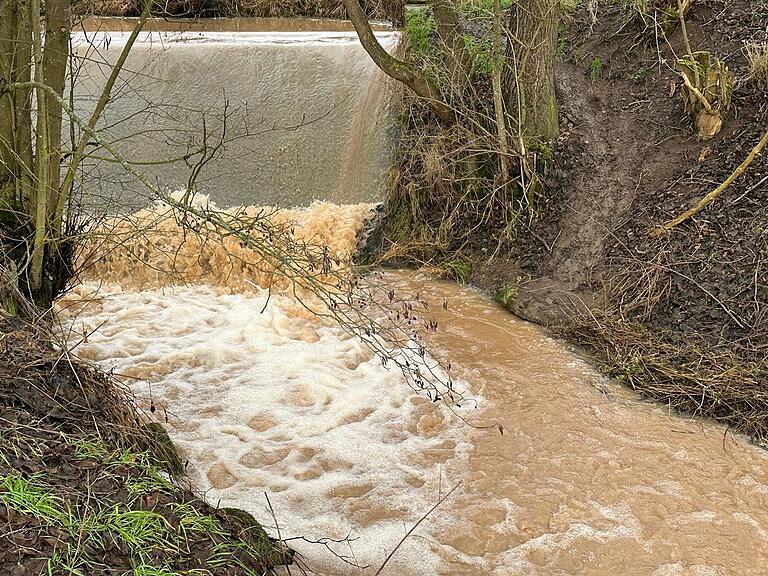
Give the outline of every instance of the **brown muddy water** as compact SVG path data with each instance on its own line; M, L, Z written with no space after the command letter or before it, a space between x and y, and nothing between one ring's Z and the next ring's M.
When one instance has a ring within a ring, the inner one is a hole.
M115 371L133 389L144 409L153 406L189 462L190 479L212 502L247 509L274 534L278 533L264 494L268 494L283 538L353 540L327 544L348 561L373 568L357 569L330 554L324 545L290 540L318 574L337 576L373 574L409 528L456 484L461 486L408 538L382 574L391 576L509 576L516 575L695 576L764 574L768 559L768 454L719 426L670 414L661 406L641 402L536 327L514 317L473 289L428 279L414 272L377 272L401 294L420 292L440 328L428 337L432 355L449 363L456 386L475 400L454 410L414 394L397 371L387 369L359 340L312 316L284 287L265 292L270 276L245 265L233 267L226 252L248 261L238 244L183 244L175 221L156 207L141 214L155 223L150 231L127 235L121 247L92 267L89 278L58 304L77 353ZM356 95L355 121L308 132L272 132L263 141L268 154L225 165L232 179L209 191L222 206L276 201L307 206L280 213L279 218L297 222L296 235L342 254L353 250L360 225L383 190L383 179L365 171L386 165L387 137L368 149L353 144L376 132L376 111L391 105L372 82L376 75L349 37L334 39L335 32L279 38L204 32L204 41L175 43L163 65L155 69L150 53L169 39L152 32L131 66L154 78L164 78L204 94L240 65L243 77L234 92L241 97L253 90L271 102L272 115L302 113L296 102L318 107L347 83ZM317 154L296 164L280 161L300 146ZM313 75L333 75L328 92L314 92ZM163 272L171 258L179 272L172 287ZM258 55L265 77L248 62ZM131 110L117 107L118 120ZM347 173L357 185L343 185ZM157 177L177 178L172 170Z
M143 264L132 263L119 251L92 270L105 284L85 283L61 303L72 319L72 342L95 330L77 349L80 355L98 362L128 381L145 408L154 405L190 464L191 479L213 502L245 508L276 533L264 493L269 495L283 537L356 539L348 545L333 545L336 551L361 565L379 565L403 535L447 490L462 481L460 488L430 516L406 542L383 573L398 576L446 575L703 575L762 574L768 557L768 455L714 424L668 414L663 407L640 402L534 326L517 319L477 291L403 271L383 275L400 294L419 292L440 325L429 341L434 355L449 362L458 386L477 401L453 412L411 392L398 372L387 370L358 340L313 317L285 291L273 294L265 311L266 291L255 286L265 278L220 270L215 249L194 264L181 261L187 286L163 286L157 271L173 242L172 222L161 242L150 236L122 249L142 253ZM328 239L335 251L353 248L354 233L370 206L337 206L325 203L289 212L305 237ZM319 573L339 576L371 573L341 563L319 545L290 541ZM457 415L478 426L502 424L505 433L463 425Z

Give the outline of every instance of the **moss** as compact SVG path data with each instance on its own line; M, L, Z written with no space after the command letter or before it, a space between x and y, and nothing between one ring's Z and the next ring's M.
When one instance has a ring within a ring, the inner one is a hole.
M162 465L171 475L178 476L183 475L184 471L184 464L179 456L177 451L166 430L160 423L154 422L146 423L142 428L147 434L152 454L156 457L158 464Z
M554 160L554 153L551 147L541 142L534 141L529 144L529 150L537 154L539 159L546 165L551 164Z

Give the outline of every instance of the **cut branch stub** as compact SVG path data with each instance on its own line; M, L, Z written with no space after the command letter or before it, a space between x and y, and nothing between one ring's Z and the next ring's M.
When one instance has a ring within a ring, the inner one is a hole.
M734 85L734 80L733 76L724 63L706 51L700 51L679 59L677 63L684 83L682 94L685 101L686 112L693 118L700 140L708 140L715 136L720 130L722 126L722 113L729 109Z

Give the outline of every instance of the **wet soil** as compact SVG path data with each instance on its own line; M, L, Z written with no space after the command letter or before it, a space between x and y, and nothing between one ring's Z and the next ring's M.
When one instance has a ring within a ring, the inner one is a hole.
M755 0L704 0L695 3L687 18L691 45L696 49L709 50L724 60L738 79L731 110L727 113L722 132L709 142L698 142L683 108L680 77L674 70L675 55L685 53L678 28L668 34L669 44L657 38L638 20L630 20L617 6L601 4L594 27L586 10L575 13L563 41L557 73L562 135L556 145L554 165L548 175L548 190L540 213L530 230L521 233L505 265L477 266L473 282L492 291L513 283L521 284L516 312L547 323L570 312L564 303L583 300L609 305L628 288L627 281L651 270L656 277L644 304L624 311L653 328L694 331L713 344L762 337L767 291L765 260L766 218L768 207L768 156L763 155L716 201L697 216L660 239L650 238L648 231L685 210L727 178L744 159L768 127L768 95L746 79L749 69L743 49L745 41L765 41L768 4ZM591 64L598 59L603 64L599 77L590 74ZM639 286L629 286L640 297Z
M103 373L84 365L70 362L68 356L53 349L42 332L19 320L0 317L0 544L0 575L19 576L68 574L107 575L134 574L134 570L156 568L171 571L199 570L200 574L221 575L270 573L270 564L282 558L257 524L248 521L240 515L211 507L169 475L175 468L161 449L147 450L153 434L146 434L127 396ZM130 520L144 513L150 513L167 541L160 546L154 539L140 540L141 531L130 531ZM192 520L203 518L209 523L206 530Z
M514 296L504 303L519 316L549 326L598 361L606 371L646 395L684 412L713 417L759 439L765 439L768 402L762 392L768 373L765 353L768 348L768 155L762 154L720 197L694 217L660 237L650 237L649 231L687 210L726 179L747 156L768 128L768 93L749 80L745 43L767 41L768 4L759 0L701 0L694 3L686 18L692 50L707 50L725 61L737 80L731 109L725 114L722 132L708 142L697 141L680 94L682 83L674 67L677 56L686 53L679 25L660 37L638 19L629 19L615 3L600 2L595 23L583 7L572 16L562 37L557 77L562 134L555 146L555 160L546 177L548 186L537 219L521 234L502 261L477 260L471 282L493 293L512 286Z

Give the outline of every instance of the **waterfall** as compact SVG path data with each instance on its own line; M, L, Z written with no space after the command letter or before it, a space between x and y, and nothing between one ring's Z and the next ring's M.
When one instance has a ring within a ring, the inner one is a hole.
M307 206L317 199L346 204L381 200L391 160L394 137L392 85L367 56L353 31L274 31L274 21L270 31L158 31L152 23L139 37L127 61L99 127L116 149L163 189L174 190L185 188L195 165L207 151L214 157L204 166L196 186L222 206L247 205ZM129 31L100 31L75 34L74 97L76 111L85 118L90 114L110 71L127 39ZM146 203L150 194L136 180L113 163L94 161L86 163L86 193L99 198L91 204L102 205L107 197L115 209L136 208ZM394 50L400 38L395 31L380 31L376 34L387 49ZM103 149L88 149L94 157L109 156ZM226 123L224 145L214 152Z

